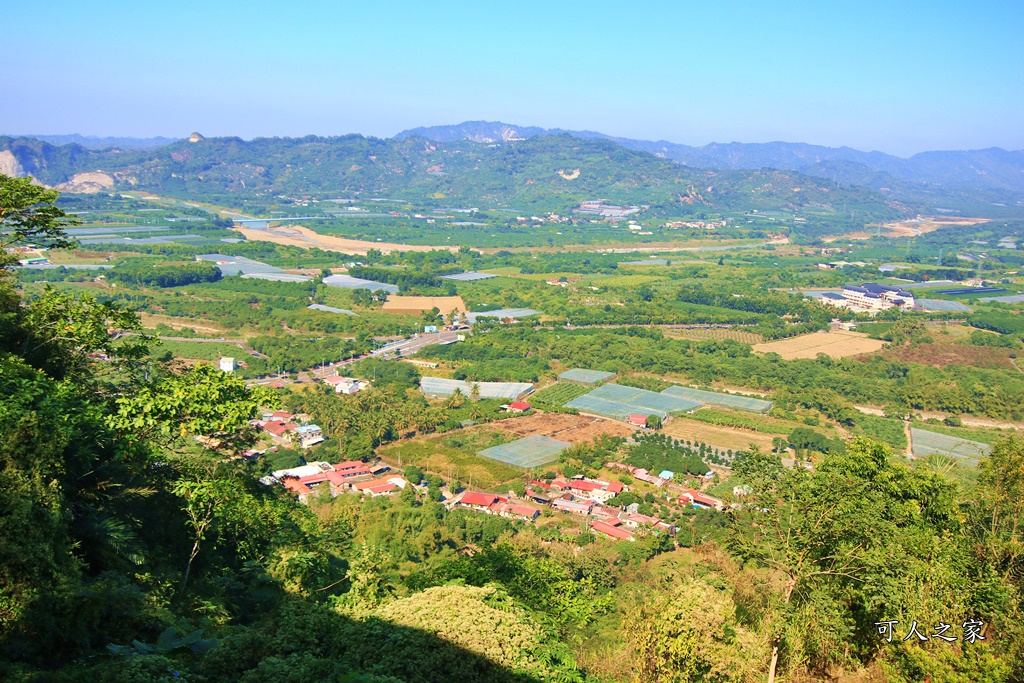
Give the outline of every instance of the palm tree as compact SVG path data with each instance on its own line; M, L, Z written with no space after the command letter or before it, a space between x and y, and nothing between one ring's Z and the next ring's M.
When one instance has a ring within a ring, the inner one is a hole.
M461 389L456 387L445 403L445 407L450 409L460 407L464 402L465 397Z

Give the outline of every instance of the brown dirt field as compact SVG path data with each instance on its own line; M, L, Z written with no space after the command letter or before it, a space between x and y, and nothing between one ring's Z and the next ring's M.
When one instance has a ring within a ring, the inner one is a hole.
M884 346L885 342L869 338L866 334L855 332L837 330L829 332L821 331L788 339L754 345L753 350L758 353L777 352L784 360L803 359L814 359L820 352L834 358L840 358L878 351Z
M955 226L971 226L987 222L989 219L977 218L924 217L920 216L914 219L889 223L882 225L891 237L912 237L931 232L944 227Z
M914 237L934 231L944 227L955 226L970 226L986 222L990 219L974 218L927 217L918 215L917 218L883 224L884 235L888 237ZM876 234L876 231L865 230L838 236L825 237L822 241L829 242L844 240L859 240L868 239Z
M515 435L519 438L538 434L575 444L593 442L594 438L606 434L611 436L626 437L632 436L635 430L624 423L608 419L560 413L543 413L537 412L526 416L499 421L482 426L500 430Z
M464 312L468 309L463 299L459 296L405 296L391 295L383 305L382 312L400 314L418 314L424 311L429 311L436 307L444 316L456 311Z
M443 250L457 251L458 246L433 246L411 245L383 242L374 242L322 235L302 226L296 225L288 225L264 229L242 228L231 228L251 240L272 242L277 244L297 246L305 248L316 247L326 251L332 251L356 255L365 255L369 249L376 249L384 253L395 251L420 251Z
M828 236L822 237L822 242L829 243L842 240L868 240L873 236L865 232L854 232L842 235L834 236Z
M977 367L1015 368L1009 355L1012 349L959 345L947 343L922 343L915 347L903 346L888 349L880 354L888 360L940 367L951 365L963 365Z
M675 438L703 442L719 449L743 450L749 448L751 443L755 444L765 451L771 451L773 435L736 428L717 426L683 418L669 420L661 430L666 434Z

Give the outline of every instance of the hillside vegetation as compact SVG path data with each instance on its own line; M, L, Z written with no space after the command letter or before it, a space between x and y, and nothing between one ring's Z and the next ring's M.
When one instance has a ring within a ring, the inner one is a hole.
M147 151L94 151L72 144L57 147L34 139L0 137L0 150L9 150L19 162L23 172L53 186L70 180L76 173L101 171L112 177L115 190L145 190L160 194L210 199L265 194L297 194L322 198L367 196L436 202L443 207L455 202L486 207L509 207L522 211L570 211L586 198L663 207L703 206L732 211L806 209L859 216L862 223L906 215L911 210L871 190L842 186L789 171L705 171L687 168L642 151L632 151L608 140L585 140L562 134L488 145L466 141L435 143L416 137L385 140L353 135L333 138L261 138L249 141L229 137L180 142Z

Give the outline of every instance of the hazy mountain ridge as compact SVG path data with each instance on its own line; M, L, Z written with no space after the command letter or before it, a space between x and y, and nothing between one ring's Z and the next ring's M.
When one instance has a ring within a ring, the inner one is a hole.
M202 198L279 194L330 197L366 196L401 198L418 201L457 201L473 205L514 208L525 211L569 211L583 199L604 199L617 203L646 204L677 212L692 212L692 204L724 210L799 210L806 207L827 213L846 208L871 220L904 215L916 210L866 188L839 186L792 171L762 170L711 171L686 167L642 151L630 150L608 139L585 139L559 133L485 145L464 140L450 143L431 142L417 136L383 139L353 135L331 138L214 138L183 141L148 151L94 151L75 144L57 147L35 139L0 138L0 151L9 150L25 172L50 185L76 190L75 177L89 173L93 187L107 175L112 191L137 189L172 195Z
M687 166L723 170L774 168L818 175L823 164L839 161L856 163L866 168L861 173L880 172L899 180L940 185L953 189L984 189L1024 193L1024 151L1008 151L998 148L963 151L935 151L919 153L907 159L876 151L864 152L848 147L833 148L805 143L776 142L764 143L714 143L698 147L664 141L649 141L615 137L591 131L575 131L518 126L501 122L474 121L450 126L436 126L413 129L399 133L396 138L418 135L428 139L449 142L459 139L500 140L499 130L514 130L522 137L558 133L565 133L585 139L597 138L611 140L628 148L648 152Z
M32 138L58 146L69 144L77 144L87 149L100 150L115 148L126 150L138 150L153 149L177 142L179 138L172 138L159 136L146 138L111 136L104 137L98 136L89 136L78 134L64 134L62 135L34 135L20 136Z

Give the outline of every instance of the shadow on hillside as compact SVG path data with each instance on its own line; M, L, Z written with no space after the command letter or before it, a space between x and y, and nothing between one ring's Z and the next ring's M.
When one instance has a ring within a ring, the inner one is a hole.
M533 676L514 672L478 654L444 640L429 632L376 619L357 621L326 608L297 598L288 600L261 624L223 642L200 663L199 669L213 680L237 680L247 673L265 669L268 662L298 654L333 664L346 673L396 678L409 683L438 683L451 681L501 683L530 683L541 680Z
M110 656L104 648L94 646L93 655L79 659L84 653L80 649L77 656L66 650L67 659L58 655L50 658L13 657L26 665L24 681L135 681L140 666L189 678L196 674L201 680L249 683L279 683L329 681L360 683L441 683L450 681L500 683L539 683L542 679L529 674L519 673L424 630L398 625L375 618L359 621L340 614L325 606L296 597L284 597L280 604L250 626L238 626L203 655L188 651L162 652L146 655ZM480 632L481 646L499 652L510 648L494 634ZM146 643L154 640L139 633L138 638ZM78 658L79 665L61 663ZM5 659L16 653L7 650ZM147 666L139 660L152 660ZM467 633L474 626L467 622Z

